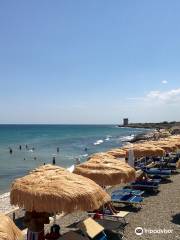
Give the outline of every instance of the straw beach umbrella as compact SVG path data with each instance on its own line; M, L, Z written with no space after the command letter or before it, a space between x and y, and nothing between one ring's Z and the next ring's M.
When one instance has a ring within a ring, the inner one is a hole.
M131 145L124 146L122 149L126 151L130 151L128 150L133 149L135 158L147 157L160 156L164 156L165 152L163 149L157 146L147 143L141 143L137 144L133 144L133 146Z
M0 213L0 240L18 240L22 239L22 234L20 230L21 229L18 229L11 219L7 216L3 214Z
M135 178L135 170L127 164L122 161L116 159L112 156L106 153L99 153L91 156L89 160L81 164L80 164L75 168L74 173L87 177L91 179L97 183L102 186L110 186L122 183L126 183L134 180Z
M44 239L44 225L49 223L49 213L54 213L61 212L70 213L76 211L89 211L97 209L106 203L110 201L110 196L99 186L91 180L75 174L71 173L67 170L63 168L52 165L46 165L33 170L29 175L15 180L13 184L11 189L10 198L11 204L21 207L26 209L25 222L28 228L27 236L34 236L38 239Z
M20 207L24 208L28 211L45 212L51 213L60 212L64 212L68 213L80 210L84 211L97 209L105 203L110 200L109 195L100 187L96 183L91 180L75 174L71 173L65 169L60 167L50 165L46 165L33 170L29 175L15 180L12 186L10 196L10 200L12 205L17 205Z
M173 144L178 148L176 149L180 149L180 139L171 139L167 141L171 144Z
M127 156L127 152L123 150L120 148L114 148L116 149L112 149L106 153L113 156L116 158L125 158Z
M155 146L157 146L161 148L167 152L173 152L177 150L177 146L176 145L171 143L172 142L164 141L153 141L149 142L149 143Z

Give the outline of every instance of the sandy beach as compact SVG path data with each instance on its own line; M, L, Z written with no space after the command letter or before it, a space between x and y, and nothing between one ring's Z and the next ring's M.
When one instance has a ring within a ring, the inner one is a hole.
M10 197L9 199L10 193L8 192L6 193L5 193L1 195L0 196L0 212L3 213L13 210L14 208L15 207L11 206L10 201Z
M171 181L160 185L160 190L158 194L152 195L145 195L143 206L138 212L134 211L130 208L120 208L123 210L129 210L130 212L126 219L128 223L125 227L124 232L125 239L132 240L146 240L144 239L153 240L178 240L180 236L180 193L180 174L176 174L171 176ZM87 213L74 213L61 218L57 221L62 228L63 233L64 232L68 231L72 228L68 227L75 222L83 219L87 217ZM172 231L172 233L162 234L155 234L145 233L141 236L137 236L135 233L135 229L138 227L142 227L144 229L152 230L156 230L163 229ZM111 223L104 221L105 227L113 227L113 224L109 224ZM119 223L115 222L114 224L114 228L116 228ZM109 191L112 191L119 187L117 186ZM122 231L122 226L118 229L115 230ZM101 220L101 225L103 222Z
M180 179L180 174L171 176L171 182L162 184L160 186L160 192L155 195L150 195L145 197L143 207L140 211L132 213L127 217L129 223L125 229L125 235L128 240L137 240L141 239L158 240L165 240L163 239L172 240L179 239L180 235L180 183L179 185ZM144 234L141 236L137 236L135 233L135 228L140 227L153 230L160 229L172 230L172 233L168 234Z

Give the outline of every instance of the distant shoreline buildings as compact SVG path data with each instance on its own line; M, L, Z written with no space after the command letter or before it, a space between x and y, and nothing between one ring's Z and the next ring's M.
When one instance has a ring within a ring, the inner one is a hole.
M124 118L123 121L123 126L128 126L129 122L129 119L128 118Z

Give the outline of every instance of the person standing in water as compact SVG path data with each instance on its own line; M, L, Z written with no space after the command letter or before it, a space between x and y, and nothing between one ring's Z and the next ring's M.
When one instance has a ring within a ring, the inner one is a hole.
M19 150L23 149L22 148L21 144L20 146L19 144Z
M58 146L57 148L57 152L58 154L60 150Z
M56 156L54 155L52 160L52 164L55 165L56 163Z
M12 148L9 148L9 153L12 154L13 153Z

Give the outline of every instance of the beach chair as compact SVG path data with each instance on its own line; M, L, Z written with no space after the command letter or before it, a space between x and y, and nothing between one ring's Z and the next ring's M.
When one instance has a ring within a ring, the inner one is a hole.
M164 157L162 161L156 162L156 166L157 168L175 171L176 169L176 163L178 160L178 158L176 157Z
M127 192L127 194L115 193L116 194L111 194L111 200L112 202L117 204L118 203L122 203L126 205L137 206L138 206L139 204L140 208L143 201L143 197L141 196L137 196L132 194L128 194Z
M126 211L117 211L114 207L110 201L109 203L107 203L101 208L97 210L92 212L88 212L88 215L92 217L93 219L97 220L101 219L114 221L118 221L123 220L124 224L127 224L125 217L130 213Z
M129 187L133 189L143 190L149 192L157 192L159 188L159 180L157 181L153 181L144 180L140 181L136 181L130 184Z
M172 172L176 170L176 163L166 162L162 162L160 163L156 163L156 167L164 170L171 170Z
M104 227L102 226L90 217L83 221L79 223L78 223L77 227L81 230L84 235L84 236L88 236L90 239L97 240L108 240L106 234L104 232Z
M143 171L149 176L161 178L166 179L166 178L170 178L171 174L171 170L166 170L158 168L152 168L146 169L148 168L143 168L142 171Z
M130 213L127 211L119 211L118 213L114 213L106 211L103 212L96 212L88 213L88 216L92 217L95 220L100 220L98 219L106 220L115 221L119 221L123 220L123 222L126 226L127 222L125 217Z
M129 186L130 185L124 187L124 188L113 191L112 194L120 193L121 194L127 194L125 193L134 195L138 196L142 196L144 192L145 191L137 190L136 190L129 188Z

